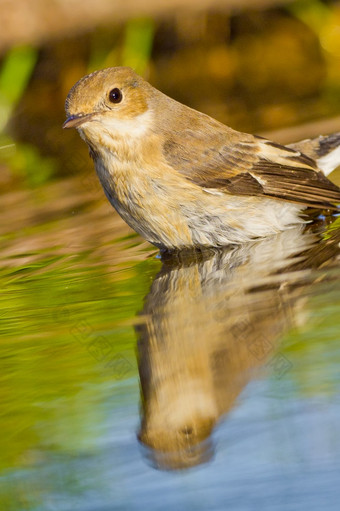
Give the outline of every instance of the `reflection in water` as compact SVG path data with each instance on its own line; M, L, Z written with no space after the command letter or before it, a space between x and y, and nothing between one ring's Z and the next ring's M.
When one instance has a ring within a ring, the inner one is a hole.
M290 361L278 352L278 344L283 334L303 316L307 287L312 279L311 269L330 264L338 251L338 241L331 237L320 240L320 236L308 230L304 232L298 227L257 243L201 254L187 254L164 258L162 269L155 279L145 302L143 322L137 327L139 364L142 398L142 417L139 438L145 448L146 454L154 466L164 469L185 468L209 461L213 453L211 433L218 420L232 408L237 397L250 379L255 377L264 365L280 379L290 368Z

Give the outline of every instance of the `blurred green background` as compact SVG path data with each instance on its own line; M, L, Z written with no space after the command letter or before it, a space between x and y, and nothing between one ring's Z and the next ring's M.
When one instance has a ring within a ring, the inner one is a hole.
M215 2L211 1L195 2L163 2L162 6L149 2L131 2L124 9L121 2L96 2L95 10L80 9L77 1L62 6L63 2L44 3L36 0L30 4L30 12L23 8L25 2L18 0L4 6L4 33L0 39L0 128L2 132L0 143L1 187L8 188L15 182L35 186L60 176L70 176L90 168L87 151L76 133L63 133L61 127L64 117L63 106L68 90L83 75L97 68L120 65L132 66L155 86L176 99L213 116L239 130L267 134L279 129L299 126L298 130L273 133L275 140L286 142L318 133L318 123L338 116L340 112L340 2L319 0ZM336 122L322 123L320 128L323 132L336 130ZM50 11L46 20L47 5Z

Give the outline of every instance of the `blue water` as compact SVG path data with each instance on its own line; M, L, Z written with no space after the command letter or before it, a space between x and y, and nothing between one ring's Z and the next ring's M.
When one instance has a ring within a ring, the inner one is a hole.
M336 225L320 227L318 234L295 231L241 250L161 263L158 252L130 232L111 211L90 205L70 219L68 210L58 213L58 220L31 215L18 243L11 225L3 228L4 249L1 262L2 295L1 300L1 445L0 510L12 511L196 510L338 510L340 497L339 369L340 355L340 287ZM213 454L210 460L184 457L178 446L198 446L211 440ZM157 458L157 449L174 452L177 458ZM97 233L83 232L91 217ZM148 448L137 439L143 429ZM74 236L81 225L81 237Z

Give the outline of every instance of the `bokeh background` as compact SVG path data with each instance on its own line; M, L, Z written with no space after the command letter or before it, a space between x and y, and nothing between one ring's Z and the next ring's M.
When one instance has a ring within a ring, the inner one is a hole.
M209 114L239 130L273 135L281 143L339 128L339 118L329 120L340 113L340 3L336 1L310 0L275 0L165 1L161 2L132 0L124 2L116 0L78 1L68 2L57 0L52 2L16 0L11 2L0 0L2 27L0 38L1 63L0 70L0 128L5 131L1 138L1 186L7 188L15 182L32 187L58 177L74 175L91 167L86 150L76 133L63 133L61 127L64 117L63 106L68 90L82 75L99 68L120 65L132 66L155 86L176 99ZM300 127L273 134L273 130Z

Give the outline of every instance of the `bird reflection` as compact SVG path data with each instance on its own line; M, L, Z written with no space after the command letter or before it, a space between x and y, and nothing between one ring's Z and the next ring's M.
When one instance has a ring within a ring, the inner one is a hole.
M289 369L290 363L278 350L280 338L296 321L305 306L307 291L316 275L311 270L331 263L338 252L338 242L333 235L324 240L320 234L298 227L255 243L219 250L191 254L185 253L163 257L163 267L156 277L146 299L140 323L136 328L138 335L138 353L141 390L141 426L138 436L146 455L155 467L163 469L185 468L207 462L213 455L211 433L220 418L232 408L237 397L250 379L257 376L261 367L266 366L281 378Z

